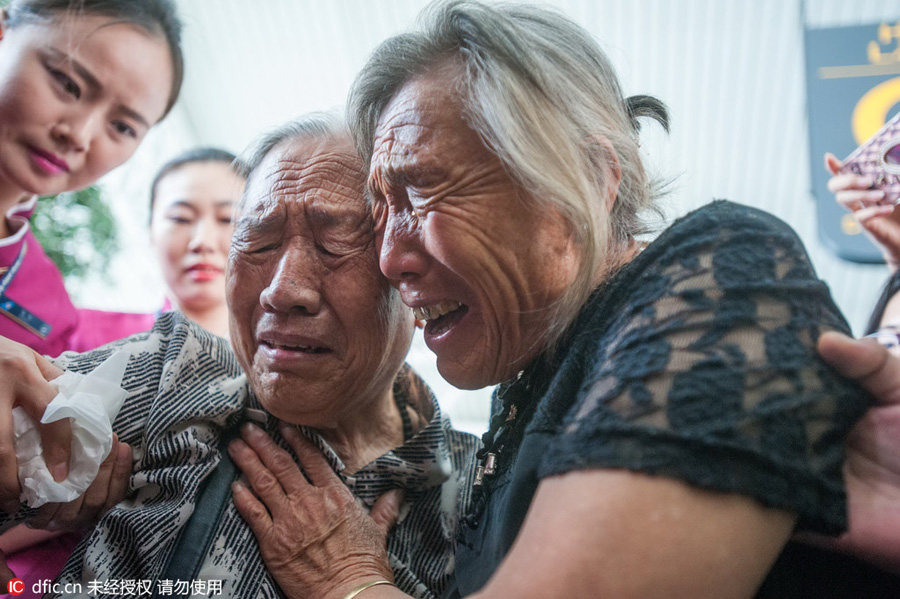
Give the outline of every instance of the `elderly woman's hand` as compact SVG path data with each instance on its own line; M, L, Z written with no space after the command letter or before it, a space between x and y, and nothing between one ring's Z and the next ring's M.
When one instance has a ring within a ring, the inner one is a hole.
M884 191L877 189L871 189L872 181L871 177L852 174L837 174L843 163L832 154L828 153L825 157L826 168L833 176L828 183L828 187L842 206L851 211L872 240L877 244L891 270L895 272L900 264L900 211L895 211L892 204L882 204L885 196Z
M44 457L49 470L58 482L67 476L71 438L71 428L67 418L50 424L40 424L40 420L46 407L57 394L56 389L47 382L61 375L62 371L28 347L0 336L0 507L9 514L17 512L20 504L19 497L20 491L17 462L15 455L12 411L15 406L22 406L40 428Z
M838 547L858 554L894 571L900 572L900 469L900 359L893 356L883 347L871 339L855 340L837 333L823 334L818 345L819 354L841 373L860 382L875 397L876 402L854 428L847 440L847 455L844 470L844 476L848 495L849 531L838 540Z
M368 515L335 474L318 449L292 427L283 427L282 434L299 459L302 471L287 452L281 449L258 427L247 425L242 431L242 440L233 441L228 452L246 477L254 493L239 483L233 484L234 504L255 534L266 566L287 596L304 597L344 597L348 591L367 581L394 579L385 548L385 538L399 511L399 492L390 492L381 497Z

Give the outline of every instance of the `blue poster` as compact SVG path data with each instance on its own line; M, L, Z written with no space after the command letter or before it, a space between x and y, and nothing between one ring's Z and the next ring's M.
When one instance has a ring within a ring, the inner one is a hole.
M858 26L818 29L807 29L805 35L807 73L808 113L812 189L817 205L818 230L824 244L840 257L854 262L875 263L882 262L881 253L866 237L852 215L835 202L834 197L827 189L828 174L823 167L823 155L829 151L843 159L881 128L900 108L900 22Z

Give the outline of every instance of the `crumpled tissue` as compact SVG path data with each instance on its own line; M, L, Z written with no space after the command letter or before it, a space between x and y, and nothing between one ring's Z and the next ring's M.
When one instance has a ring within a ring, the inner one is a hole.
M91 372L85 375L68 371L50 382L59 392L47 407L40 422L49 423L70 417L72 429L71 455L67 479L55 482L43 459L40 433L35 423L22 407L13 408L14 436L19 478L22 489L20 500L34 509L50 502L68 502L80 496L96 477L100 465L110 452L113 440L112 423L122 406L127 393L120 387L130 353L121 350L114 353Z

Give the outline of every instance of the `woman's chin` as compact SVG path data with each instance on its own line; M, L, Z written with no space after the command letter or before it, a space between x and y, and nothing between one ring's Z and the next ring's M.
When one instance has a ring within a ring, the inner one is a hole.
M456 388L467 390L474 390L483 388L493 384L487 365L484 360L474 358L472 353L459 360L453 360L437 356L437 368L441 377Z

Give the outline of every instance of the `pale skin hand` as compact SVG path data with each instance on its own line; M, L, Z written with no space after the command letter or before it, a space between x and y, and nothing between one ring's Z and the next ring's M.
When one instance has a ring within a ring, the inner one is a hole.
M825 156L825 167L833 176L828 183L828 189L834 194L837 201L848 210L852 212L862 227L879 248L893 273L900 265L900 211L895 211L893 205L881 205L885 195L883 191L869 188L872 184L871 176L860 176L853 174L837 174L842 165L841 161L828 152Z
M50 503L39 508L38 513L28 522L27 527L19 526L5 532L0 539L0 586L4 587L14 575L6 565L4 554L10 554L54 537L65 531L83 530L95 524L106 511L125 498L132 465L132 451L130 446L114 437L114 444L107 458L102 462L96 478L82 496L68 503Z
M302 463L306 477L288 453L281 449L258 427L247 425L242 430L242 440L236 440L229 446L229 454L243 472L253 492L237 481L232 487L234 504L256 536L267 569L288 597L342 598L357 585L370 580L393 580L393 574L387 560L385 540L388 529L396 521L400 502L398 493L390 492L381 497L369 515L365 513L349 490L334 473L318 449L292 427L282 428L282 434Z
M48 403L55 397L56 391L48 382L64 372L26 346L0 336L0 463L0 500L3 510L10 514L18 512L20 491L13 439L12 408L21 405L38 424ZM83 496L67 504L46 504L30 524L34 526L47 526L54 530L77 529L91 524L112 505L124 498L131 469L131 449L127 444L116 441L116 445L102 465L97 478ZM45 460L56 481L63 480L68 474L69 450L71 439L71 428L67 419L48 424L40 424ZM5 586L12 574L0 553L0 586Z
M609 597L751 597L791 533L796 517L786 512L765 508L746 497L697 489L679 481L615 470L589 470L548 478L541 483L517 541L491 580L477 596L482 598ZM342 502L324 501L321 487L343 486L311 444L298 448L298 457L313 484L306 482L286 453L282 462L261 439L252 439L253 449L236 443L232 455L253 484L259 499L244 489L235 492L235 504L256 534L265 559L266 553L299 557L303 562L282 561L276 576L288 596L312 596L338 599L367 580L391 579L384 555L384 528L378 524L379 535L337 537L353 529L331 526L331 522L353 522L370 530L374 523L348 495ZM367 599L406 596L393 587L379 586L365 590ZM305 526L313 526L291 550L281 544L294 541ZM293 509L298 519L283 520L284 506L302 506ZM324 557L315 563L303 552ZM378 504L372 514L382 517Z
M48 424L39 424L46 407L55 396L57 391L47 382L61 375L62 371L28 347L0 336L0 428L0 505L5 512L14 513L18 510L20 490L18 479L17 462L15 457L12 410L15 406L22 406L40 428L45 461L55 480L62 480L68 475L69 451L71 440L71 428L67 419Z
M889 570L900 573L900 469L900 360L872 339L854 340L838 333L830 332L822 335L818 344L818 350L823 359L847 377L855 379L873 395L876 402L852 430L847 442L847 454L844 470L844 477L848 496L849 530L836 541L818 539L823 543L870 560Z

